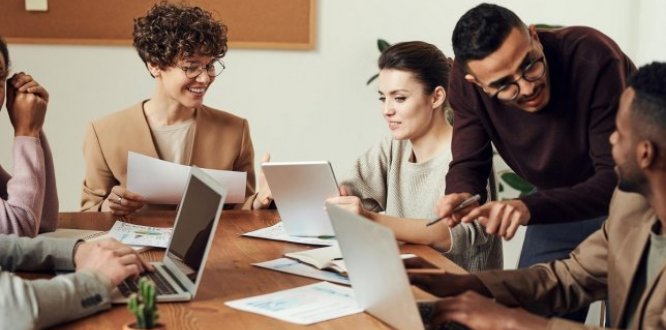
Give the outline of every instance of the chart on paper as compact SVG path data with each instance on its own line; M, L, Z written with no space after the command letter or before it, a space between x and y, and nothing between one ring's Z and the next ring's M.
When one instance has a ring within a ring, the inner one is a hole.
M166 248L172 235L172 227L166 227L168 228L145 226L132 224L120 221L116 221L108 234L125 244L139 246L148 246Z

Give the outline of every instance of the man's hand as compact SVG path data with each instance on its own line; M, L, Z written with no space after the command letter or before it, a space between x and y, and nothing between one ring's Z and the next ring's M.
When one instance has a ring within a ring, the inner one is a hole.
M106 212L110 211L113 215L121 216L128 215L145 206L144 197L138 194L132 192L118 185L113 187L110 193L105 200L102 205L101 211Z
M490 330L499 329L545 329L547 325L547 319L538 316L517 308L509 308L501 305L488 298L481 295L475 292L469 291L454 297L443 298L435 303L435 312L430 324L430 329L437 329L440 325L449 321L460 323L472 329Z
M327 203L334 204L348 211L359 215L372 220L372 217L369 211L365 210L359 197L350 195L350 189L344 185L339 186L340 196L328 198L326 201Z
M75 251L74 257L74 261L77 271L85 270L89 270L101 275L110 280L114 287L130 276L136 276L145 271L153 271L154 267L145 261L130 247L121 243L114 239L106 239L104 240L89 242L84 242L78 245Z
M264 209L268 208L273 200L272 193L269 187L266 179L263 170L261 170L258 176L258 180L257 195L253 202L252 209ZM262 158L262 163L269 162L271 158L269 153L266 153Z
M15 131L15 136L24 136L39 137L43 125L49 98L48 92L34 80L30 75L20 72L12 76L7 82L7 108L11 123Z
M450 227L454 227L459 224L464 216L475 207L480 204L477 202L457 212L453 212L461 203L472 196L470 193L454 193L443 196L439 199L436 206L436 214Z
M503 237L508 240L512 238L520 225L525 225L529 222L530 216L529 208L520 200L515 199L506 201L496 201L485 204L475 208L465 215L461 220L463 222L470 222L477 220L485 227L488 234L498 235Z

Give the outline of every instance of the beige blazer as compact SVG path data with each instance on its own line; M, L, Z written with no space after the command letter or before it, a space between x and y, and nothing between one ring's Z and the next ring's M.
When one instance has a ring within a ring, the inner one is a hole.
M624 315L631 285L649 241L651 228L657 220L654 212L641 195L616 191L612 199L608 219L600 230L594 233L572 252L569 259L545 264L539 264L526 269L506 272L496 271L478 273L478 276L490 290L498 301L508 306L520 306L530 311L544 315L572 311L599 299L608 299L610 308L611 326L615 327L626 322ZM666 329L666 278L664 266L652 282L646 284L646 288L642 295L635 318L636 326L641 329ZM549 323L549 329L584 329L589 327L554 317Z
M127 186L127 164L128 150L153 157L159 158L141 102L129 108L92 122L88 127L83 147L83 152L86 165L86 175L82 186L81 211L100 211L103 201L115 185ZM196 128L190 160L187 165L194 165L204 168L247 172L246 192L247 200L245 205L251 205L251 199L255 190L254 153L247 120L225 112L203 106L196 110Z

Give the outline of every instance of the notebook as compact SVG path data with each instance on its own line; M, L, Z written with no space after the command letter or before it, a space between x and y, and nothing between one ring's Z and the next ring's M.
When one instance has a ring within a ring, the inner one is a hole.
M332 197L339 196L338 186L330 162L326 161L314 161L312 162L271 162L262 164L262 169L270 188L286 233L293 236L322 236L333 235L333 229L324 208L326 199Z
M423 316L430 318L433 313L433 301L427 301L417 303L413 295L393 232L389 229L331 204L327 204L326 209L328 213L344 258L354 295L360 305L365 311L393 327L397 329L425 329ZM447 323L439 329L466 329L462 325L452 323Z
M227 192L225 188L200 169L194 166L190 170L185 191L181 199L175 221L172 236L162 261L152 263L155 267L155 272L146 273L141 276L147 276L156 283L157 301L163 302L172 301L188 301L194 298L202 278L203 272L222 209ZM133 279L128 279L112 292L112 303L122 303L126 302L131 292L136 291L134 287L138 281Z

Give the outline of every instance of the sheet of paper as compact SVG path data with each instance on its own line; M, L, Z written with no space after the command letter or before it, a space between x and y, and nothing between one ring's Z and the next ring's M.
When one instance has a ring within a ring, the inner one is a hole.
M124 244L138 246L146 246L166 248L170 240L172 233L172 228L170 227L165 228L159 227L154 227L132 224L120 221L116 221L108 234Z
M334 271L321 270L289 258L279 258L273 260L252 264L258 267L279 271L296 275L308 277L331 282L347 285L352 285L348 278Z
M363 312L354 298L352 289L350 288L326 282L320 282L314 284L243 299L225 302L230 307L271 317L281 320L298 324L306 325Z
M282 221L277 223L278 224L242 234L244 236L251 237L274 240L283 241L301 244L328 246L337 245L337 240L330 236L314 237L310 237L292 236L288 235L284 229Z
M190 166L178 164L158 159L129 151L128 156L127 179L127 189L145 197L147 202L157 204L178 204L181 200L190 170ZM202 169L208 174L227 188L228 194L226 198L226 203L241 203L245 202L246 172L242 172L208 169Z
M54 231L40 234L39 236L55 238L76 239L81 239L89 242L114 237L107 231L91 230L79 229L59 228ZM129 245L133 249L138 252L146 251L151 248L147 246Z

